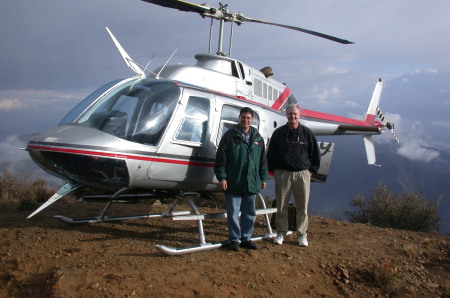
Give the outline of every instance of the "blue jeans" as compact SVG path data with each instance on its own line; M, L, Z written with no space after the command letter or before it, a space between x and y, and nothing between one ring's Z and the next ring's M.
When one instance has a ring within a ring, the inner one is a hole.
M255 204L256 194L233 194L225 192L225 196L226 202L227 213L228 233L230 242L238 242L239 240L243 242L250 241L253 233L254 224L256 216L256 211ZM239 220L239 212L241 212L240 221Z

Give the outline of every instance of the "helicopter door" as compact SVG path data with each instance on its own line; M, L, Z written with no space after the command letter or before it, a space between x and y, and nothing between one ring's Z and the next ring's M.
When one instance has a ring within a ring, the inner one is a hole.
M211 183L214 176L212 164L214 164L214 155L208 150L210 146L209 142L213 117L211 116L214 109L215 98L213 94L189 89L184 89L183 96L169 125L166 135L157 155L163 157L168 161L157 163L153 162L149 168L148 175L150 179L172 181L182 184L185 183L192 188L192 183Z

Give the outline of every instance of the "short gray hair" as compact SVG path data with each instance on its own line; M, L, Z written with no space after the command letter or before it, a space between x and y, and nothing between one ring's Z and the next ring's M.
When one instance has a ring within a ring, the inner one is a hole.
M301 108L299 104L297 103L292 103L294 104L289 104L287 105L285 110L287 115L289 109L296 108L298 109L300 114L301 114Z

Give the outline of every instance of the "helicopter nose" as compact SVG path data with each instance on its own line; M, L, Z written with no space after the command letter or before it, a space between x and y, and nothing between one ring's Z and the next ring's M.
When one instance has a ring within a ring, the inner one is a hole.
M62 179L74 181L90 186L105 189L110 189L120 187L125 187L129 185L129 176L127 166L125 160L97 156L85 154L71 153L73 150L39 147L29 145L28 148L30 155L37 164L48 172Z

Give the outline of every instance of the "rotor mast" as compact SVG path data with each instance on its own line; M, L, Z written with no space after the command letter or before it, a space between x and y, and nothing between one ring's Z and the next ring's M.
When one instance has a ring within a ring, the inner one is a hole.
M232 47L233 29L233 23L237 23L239 26L243 22L237 17L239 14L233 13L232 14L228 8L228 4L219 3L219 9L213 8L209 8L211 9L207 12L200 13L202 17L208 17L212 19L210 27L209 55L211 53L211 49L213 25L213 19L219 20L219 27L218 46L217 50L216 55L223 56L230 56ZM223 50L223 44L224 26L225 22L231 22L229 51L227 55Z

